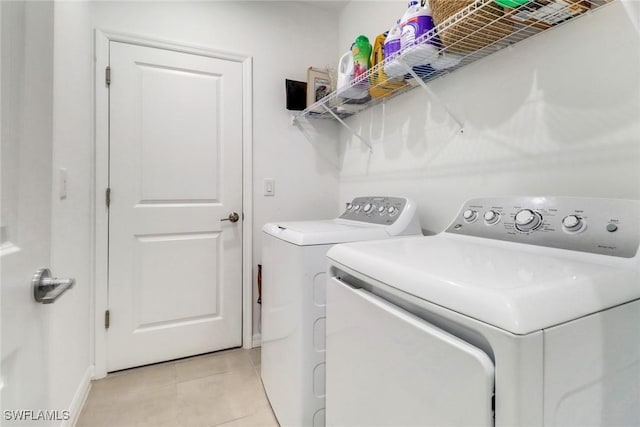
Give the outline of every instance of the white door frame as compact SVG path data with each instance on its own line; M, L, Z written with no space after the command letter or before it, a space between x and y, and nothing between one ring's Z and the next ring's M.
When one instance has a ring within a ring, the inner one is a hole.
M94 178L95 182L94 203L94 289L94 352L95 378L101 378L107 375L107 333L104 327L104 314L108 306L108 213L105 202L105 191L108 185L109 171L109 93L105 81L105 71L109 61L109 42L113 41L186 53L239 62L243 67L242 167L243 236L242 249L242 341L244 349L253 347L252 338L252 279L253 275L252 256L252 141L252 57L248 55L184 44L179 44L169 41L104 30L95 29L95 54L94 83L95 93Z

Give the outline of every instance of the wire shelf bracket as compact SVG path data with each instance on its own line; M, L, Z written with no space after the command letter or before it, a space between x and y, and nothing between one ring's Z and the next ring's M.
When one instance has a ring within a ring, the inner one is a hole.
M356 132L343 120L335 113L325 104L322 104L322 107L339 123L348 131L354 136L364 143L368 147L371 154L373 154L373 148L371 142Z
M460 128L460 133L464 133L464 128L463 124L451 110L445 102L428 86L420 76L418 76L412 68L402 60L396 60L413 78L425 91L429 97L430 97L435 101L440 104Z

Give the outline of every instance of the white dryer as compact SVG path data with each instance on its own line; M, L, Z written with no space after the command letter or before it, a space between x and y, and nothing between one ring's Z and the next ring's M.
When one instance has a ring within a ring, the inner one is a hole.
M328 253L327 318L327 426L640 426L640 201L553 197L475 199L466 203L447 230L435 236L410 238L399 241L354 243L334 246Z
M348 203L344 213L336 219L313 221L273 223L266 224L263 229L263 267L261 375L269 401L281 426L325 426L325 318L326 252L335 243L383 239L399 236L422 234L414 203L407 198L395 197L359 197Z

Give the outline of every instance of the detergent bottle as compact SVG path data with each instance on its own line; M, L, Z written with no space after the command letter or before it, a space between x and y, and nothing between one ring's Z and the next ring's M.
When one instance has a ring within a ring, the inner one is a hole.
M401 31L400 20L398 20L395 26L390 29L384 44L384 56L385 60L384 71L389 79L395 79L404 75L405 69L397 62L397 55L401 49ZM393 58L395 54L396 58Z
M337 94L343 98L356 99L361 99L368 96L368 90L357 87L351 87L351 82L354 77L354 63L352 51L350 50L342 55L339 61L338 67L337 90Z
M384 54L386 60L401 50L401 31L400 20L397 20L396 24L389 31L387 37L384 44Z
M432 31L435 27L428 1L426 2L424 7L420 6L417 1L410 1L407 10L401 20L401 36L402 58L405 63L410 66L423 65L428 64L431 60L436 58L439 50L433 38L425 40L420 40L420 44L416 42L421 36Z
M366 73L370 67L370 60L372 49L372 47L367 37L363 35L361 35L356 38L354 45L352 47L352 51L354 66L354 73L353 78L356 79L360 76Z

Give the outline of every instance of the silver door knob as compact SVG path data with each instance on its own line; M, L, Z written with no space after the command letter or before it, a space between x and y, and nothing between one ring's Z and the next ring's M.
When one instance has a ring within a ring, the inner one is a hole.
M66 291L74 287L75 283L75 278L64 279L52 278L50 270L46 268L42 268L35 273L32 279L33 294L35 301L44 304L49 304L54 302Z
M221 221L229 221L233 223L237 222L239 219L240 218L238 213L234 212L230 214L229 215L227 218L223 218L219 220Z

